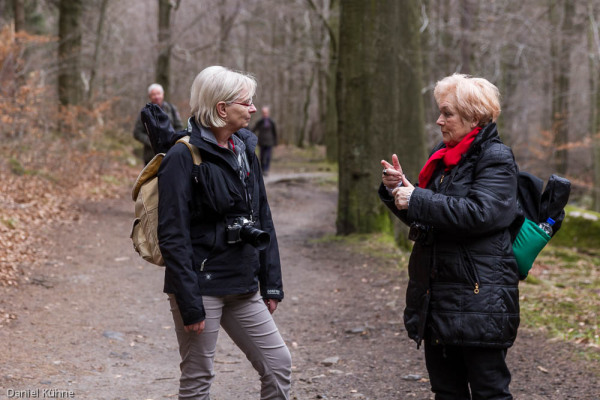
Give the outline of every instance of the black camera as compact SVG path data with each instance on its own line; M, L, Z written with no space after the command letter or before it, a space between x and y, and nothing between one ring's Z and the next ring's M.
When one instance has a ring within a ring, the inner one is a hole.
M431 227L415 222L413 222L410 227L409 234L408 236L410 241L411 240L422 244L429 245L433 243L433 233Z
M227 233L227 244L233 244L238 243L243 241L255 247L259 250L264 250L270 245L270 234L254 227L254 222L244 217L237 217L231 224L227 226L226 235Z

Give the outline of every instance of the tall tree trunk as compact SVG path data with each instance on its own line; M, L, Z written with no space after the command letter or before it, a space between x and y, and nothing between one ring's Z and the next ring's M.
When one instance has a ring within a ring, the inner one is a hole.
M250 48L249 43L251 35L250 30L250 23L251 22L247 21L244 24L244 32L245 30L243 41L243 70L245 71L249 71L249 64Z
M336 98L336 80L338 61L339 26L340 14L340 0L331 0L330 4L329 17L327 22L329 37L329 62L326 80L327 89L326 100L325 138L326 152L326 158L330 161L338 161L338 156L339 140L337 123L338 117Z
M456 71L456 56L453 54L455 45L454 40L454 36L452 32L451 17L451 9L450 0L441 0L437 7L440 7L440 15L438 40L439 46L438 48L441 49L443 55L438 63L437 70L434 76L436 81L441 77L447 76Z
M408 177L415 177L425 158L423 107L421 92L422 69L420 49L419 25L420 17L418 2L366 2L362 0L343 0L341 4L340 38L337 91L339 141L339 190L337 228L339 234L392 231L389 214L378 199L376 194L381 174L379 161L384 158L390 160L392 152L396 152Z
M170 89L170 73L171 43L171 37L170 18L172 5L170 0L158 0L159 9L158 10L158 47L159 45L158 57L156 67L156 82L162 85L164 89L165 97L169 99Z
M460 43L461 65L461 72L465 74L472 74L472 61L473 55L472 42L471 38L474 36L473 27L473 20L476 16L475 7L472 0L460 0L460 18L461 30Z
M559 174L565 175L568 167L568 152L565 146L568 142L569 95L570 85L570 71L571 35L573 26L574 4L569 0L563 0L561 1L551 1L551 16L553 19L553 23L559 36L556 45L554 61L554 79L552 88L553 92L552 99L552 127L554 142L554 147L557 149L555 153L555 168ZM560 3L563 7L564 13L562 17L562 24L558 19L558 7Z
M81 47L82 37L81 26L82 0L60 0L59 7L59 43L58 54L60 65L60 70L58 78L58 92L61 105L76 105L81 102L83 94L83 82L81 76Z
M593 179L592 190L593 210L600 212L600 29L599 24L595 17L600 9L597 4L590 0L588 4L589 18L589 23L590 27L589 32L590 76L590 91L591 95L590 102L590 131L592 147Z
M265 104L263 99L263 105L268 105L271 107L271 112L276 121L278 121L278 144L288 143L284 138L286 126L281 116L284 116L284 110L282 106L282 96L280 88L283 87L285 66L275 57L271 56L269 60L274 69L273 81L262 87L267 86L270 94L267 104ZM285 40L285 32L282 27L281 15L276 10L273 15L274 19L271 29L271 41L273 49L282 48ZM265 57L261 57L262 62L264 63ZM277 105L277 108L273 107Z
M96 32L96 37L94 47L94 51L91 72L90 71L89 87L87 101L90 107L92 106L92 102L94 93L95 85L95 80L99 66L99 62L100 48L102 43L102 39L103 29L106 13L107 7L110 0L101 0L99 13L100 13L97 27Z
M232 12L228 13L229 8L226 0L219 3L220 16L219 27L218 55L217 60L218 65L224 65L227 56L228 44L227 44L231 31L235 25L236 18L238 17L241 5L239 2L235 2L235 7Z
M299 136L296 143L297 147L302 148L304 147L306 138L306 129L308 124L309 116L308 109L310 105L311 94L315 79L316 72L313 68L309 81L306 86L305 98L303 106L303 110L302 121L301 126L299 132Z
M15 32L25 31L25 21L24 0L12 0L13 2L14 22L14 26Z

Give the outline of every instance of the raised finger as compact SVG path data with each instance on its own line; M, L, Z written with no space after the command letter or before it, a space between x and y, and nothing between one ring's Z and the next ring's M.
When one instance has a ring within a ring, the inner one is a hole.
M388 162L385 160L381 160L381 164L383 168L388 169L393 169L393 165Z
M396 154L393 154L392 157L393 168L397 171L401 172L401 166L399 162L398 158Z

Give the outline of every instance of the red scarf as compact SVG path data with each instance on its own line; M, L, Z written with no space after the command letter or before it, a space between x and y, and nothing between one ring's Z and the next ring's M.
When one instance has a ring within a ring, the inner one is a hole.
M476 127L457 144L451 147L449 146L443 148L435 152L428 160L419 174L418 180L420 188L425 188L429 182L437 166L438 162L441 158L446 166L445 172L456 166L461 159L462 155L466 153L470 146L481 129L481 127Z

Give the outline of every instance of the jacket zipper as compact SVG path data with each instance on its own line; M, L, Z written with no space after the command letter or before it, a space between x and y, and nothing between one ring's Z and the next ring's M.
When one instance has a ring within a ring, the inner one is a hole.
M480 281L476 266L470 254L466 248L461 244L461 248L467 259L467 268L468 272L472 272L473 273L468 275L474 286L474 290L473 291L475 295L479 294L480 290Z
M203 272L204 270L205 264L208 259L209 258L207 258L203 260L201 264L200 272Z
M246 203L250 210L250 216L254 222L254 214L252 204L252 196L248 187L247 183L244 178L242 173L243 169L240 162L238 160L239 168L238 170L233 169L238 176L242 184L243 190L245 195L245 199ZM234 159L239 159L237 154L235 151L228 147L225 148L218 145L218 143L212 141L202 137L202 139L209 143L215 143L223 150L227 151L233 155ZM227 164L231 167L231 164L225 160ZM198 179L196 176L196 183L198 183ZM202 263L204 264L206 260Z

